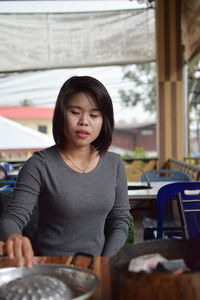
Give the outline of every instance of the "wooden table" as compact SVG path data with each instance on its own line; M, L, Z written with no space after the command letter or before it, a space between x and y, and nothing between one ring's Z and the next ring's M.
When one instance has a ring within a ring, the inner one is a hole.
M150 183L152 188L146 189L147 188L141 189L132 189L135 185L135 187L142 186L146 186L148 185L144 182L128 182L128 192L129 200L134 199L142 200L147 199L157 200L157 194L159 189L165 185L173 182L163 181L158 181L156 182L152 182Z
M100 280L100 284L96 291L88 300L110 300L112 299L111 294L111 277L110 279L109 257L95 257L94 261L94 265L93 272L98 276ZM71 261L72 257L37 257L37 259L38 263L45 264L49 263L62 264L68 265ZM6 267L15 266L15 260L6 258L8 257L1 257L0 260L0 268ZM76 266L83 268L87 268L88 262L88 258L86 257L79 257Z
M140 211L145 212L143 211L148 211L150 212L149 216L151 217L155 217L156 206L157 194L160 188L167 184L172 183L173 182L163 181L159 181L155 182L150 182L151 188L147 189L147 188L142 189L138 189L138 186L147 186L147 182L128 182L128 190L129 202L131 210L136 211ZM132 188L136 186L136 189Z
M158 190L162 187L167 184L171 183L173 182L162 181L158 181L156 182L152 182L150 183L152 188L146 189L147 188L141 189L133 189L134 185L135 187L142 186L147 186L147 183L143 182L128 182L128 190L129 202L131 207L134 207L136 202L141 201L148 200L153 200L153 201L157 200L157 196Z

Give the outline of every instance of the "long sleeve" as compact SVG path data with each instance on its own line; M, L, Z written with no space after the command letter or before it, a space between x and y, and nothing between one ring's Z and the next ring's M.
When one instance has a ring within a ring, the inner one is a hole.
M22 233L23 229L29 221L32 214L33 209L38 201L38 198L42 188L42 184L43 162L39 158L34 156L27 161L22 168L18 176L17 182L12 195L0 220L0 240L6 240L10 234L15 233Z
M123 247L125 243L127 237L130 219L128 196L127 180L124 167L122 160L120 160L119 163L117 176L116 181L115 201L114 205L107 218L106 223L106 239L102 255L107 256L111 256L117 253L121 247Z
M26 162L19 175L17 184L10 202L6 210L1 219L0 226L0 240L5 240L12 233L17 232L21 233L23 229L29 221L34 207L38 203L39 219L39 225L34 241L35 251L36 255L55 256L73 255L77 252L85 252L90 253L96 256L105 255L113 255L124 245L127 235L129 224L129 214L128 193L126 177L123 163L119 155L115 153L109 152L100 157L99 163L91 172L85 173L80 173L73 170L65 163L56 147L57 146L53 146L36 153ZM108 236L104 234L105 221L107 221Z

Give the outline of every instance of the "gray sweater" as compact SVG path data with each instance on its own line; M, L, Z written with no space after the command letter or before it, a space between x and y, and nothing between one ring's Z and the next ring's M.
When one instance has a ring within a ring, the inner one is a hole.
M47 256L64 256L73 255L77 252L84 252L92 254L96 256L105 255L112 256L124 245L127 235L129 224L129 208L126 176L122 160L118 154L108 152L100 158L98 165L91 172L85 173L78 173L67 166L57 149L55 145L51 147L36 153L26 162L19 173L17 183L11 200L5 212L1 218L0 225L0 240L6 240L9 235L15 232L22 233L22 231L30 219L33 208L38 202L39 212L39 228L36 241L36 255ZM106 238L104 233L105 225L105 220L107 224L107 230Z

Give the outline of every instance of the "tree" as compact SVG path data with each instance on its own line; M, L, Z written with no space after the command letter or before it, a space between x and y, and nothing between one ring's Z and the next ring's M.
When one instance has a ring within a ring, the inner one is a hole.
M123 105L128 106L135 106L140 103L144 106L145 111L149 111L151 113L156 111L156 64L152 62L151 63L147 63L140 65L134 65L130 67L124 69L124 73L123 78L125 80L129 80L132 84L130 89L126 90L119 90L119 94Z
M32 105L32 101L29 99L23 99L20 103L21 106L31 106Z
M188 110L190 118L189 118L188 122L188 126L189 136L190 134L190 124L192 123L196 123L196 127L197 145L197 150L200 154L200 66L200 57L198 56L189 64L188 69ZM189 149L189 154L190 152L190 147Z
M135 65L127 67L124 70L123 80L129 80L131 83L131 88L126 90L119 90L119 94L121 99L122 104L127 107L130 106L135 106L140 103L143 107L145 111L147 111L151 113L156 112L156 64L152 62L153 63L147 63L140 65ZM196 127L196 133L198 145L198 152L200 152L200 57L197 57L188 64L188 134L188 145L189 143L191 134L190 133L190 127L191 123L195 121ZM189 146L188 153L190 153L190 144Z

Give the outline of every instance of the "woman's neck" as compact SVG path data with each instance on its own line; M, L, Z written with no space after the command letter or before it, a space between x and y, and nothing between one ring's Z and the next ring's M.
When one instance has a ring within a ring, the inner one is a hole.
M97 151L96 151L91 147L81 147L77 149L77 146L76 148L67 146L63 148L60 152L64 160L70 167L76 171L83 173L89 172L90 171L95 168L99 160L99 155Z
M71 157L75 158L73 159L78 159L78 160L82 159L86 159L87 160L89 156L90 156L93 151L93 150L91 146L79 147L74 147L70 145L66 145L62 150L62 154L63 153L70 156Z

